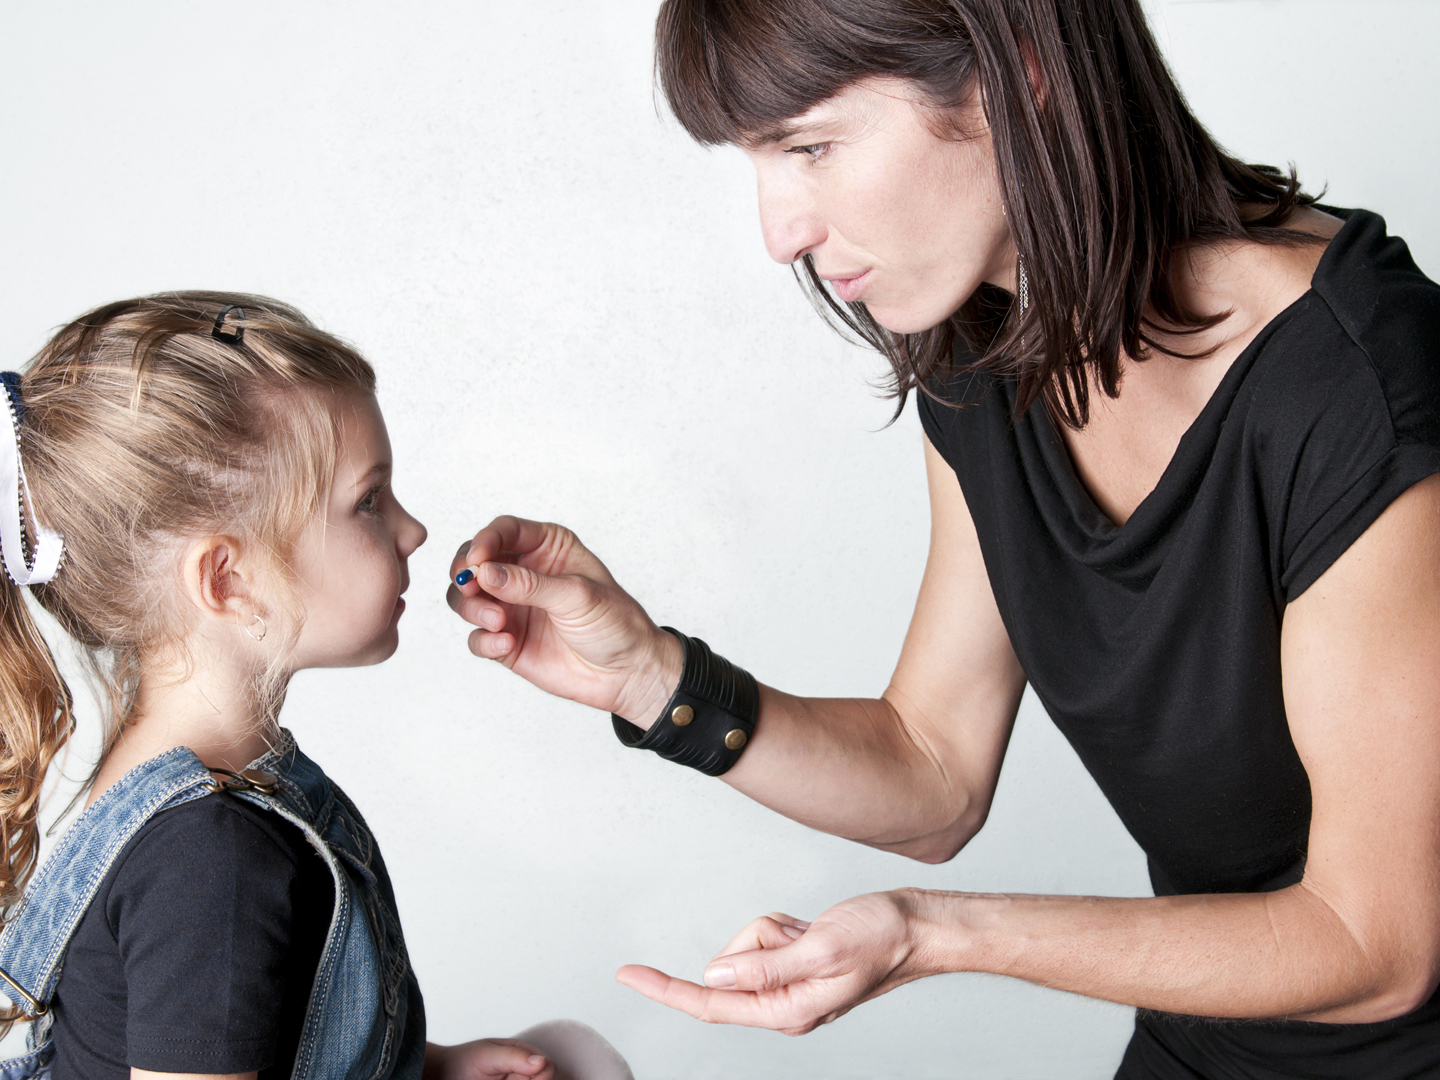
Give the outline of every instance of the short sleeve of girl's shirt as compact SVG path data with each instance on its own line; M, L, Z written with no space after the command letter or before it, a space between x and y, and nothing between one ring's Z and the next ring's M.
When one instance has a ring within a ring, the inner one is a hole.
M271 1070L288 1077L334 901L329 869L295 827L261 809L227 796L201 798L155 815L126 846L72 940L57 991L57 1073L92 1078L129 1075L129 1066L160 1072L223 1074Z
M319 858L279 830L285 823L260 817L264 813L231 798L207 798L156 828L130 856L110 892L105 915L116 936L127 988L126 1046L130 1066L163 1072L235 1073L266 1068L286 1049L284 1005L296 965L309 953L311 978L317 953L314 930L296 922L296 889Z
M1347 224L1323 256L1308 294L1252 376L1258 376L1251 426L1255 467L1261 474L1264 508L1271 527L1272 579L1279 584L1279 602L1288 603L1304 592L1355 542L1399 495L1440 468L1440 289L1417 269L1403 241L1386 235L1383 218L1361 211L1349 211Z

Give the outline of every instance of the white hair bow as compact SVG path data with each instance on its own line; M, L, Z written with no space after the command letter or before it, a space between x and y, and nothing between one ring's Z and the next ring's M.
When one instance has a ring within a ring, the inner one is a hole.
M24 537L24 514L30 499L19 450L19 417L23 412L23 404L19 398L19 378L6 371L3 381L5 404L0 433L0 548L6 572L17 585L36 585L51 581L59 570L64 550L62 537L32 519L35 540L32 560L27 564Z

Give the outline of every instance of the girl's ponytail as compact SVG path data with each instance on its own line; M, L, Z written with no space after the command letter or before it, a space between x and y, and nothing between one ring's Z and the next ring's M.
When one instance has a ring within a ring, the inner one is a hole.
M22 587L0 571L0 845L0 922L9 918L37 861L39 842L38 811L46 770L73 732L72 696L26 603Z

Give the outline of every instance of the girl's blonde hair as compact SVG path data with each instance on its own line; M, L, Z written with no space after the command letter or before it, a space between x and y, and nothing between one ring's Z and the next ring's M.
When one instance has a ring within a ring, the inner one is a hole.
M133 706L143 659L183 660L191 609L169 584L177 572L177 542L219 532L236 538L281 587L266 594L267 601L285 603L290 559L302 531L324 505L335 470L336 435L329 398L338 391L374 392L374 370L355 351L288 306L260 296L198 291L161 294L105 305L61 328L22 374L24 416L18 432L31 501L26 513L64 537L65 559L54 581L31 588L36 599L81 646L105 693L105 751L110 750ZM72 697L16 583L0 573L0 920L16 905L38 857L38 804L46 769L73 731Z

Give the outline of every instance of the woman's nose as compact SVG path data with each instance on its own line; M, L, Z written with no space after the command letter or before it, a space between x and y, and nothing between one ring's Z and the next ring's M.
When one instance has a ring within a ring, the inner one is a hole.
M777 262L791 264L817 247L826 239L827 233L824 223L803 187L782 177L770 177L762 170L759 175L758 198L762 233L768 254Z

